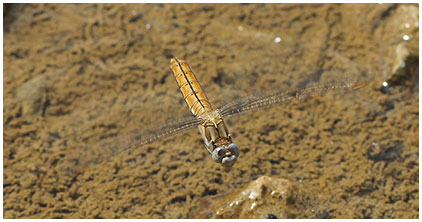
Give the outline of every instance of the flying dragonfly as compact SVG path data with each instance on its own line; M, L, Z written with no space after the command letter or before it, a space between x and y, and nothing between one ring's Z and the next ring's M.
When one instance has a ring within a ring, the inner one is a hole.
M126 147L113 147L111 154L104 154L100 159L96 160L97 164L105 161L119 154L133 150L150 143L185 131L194 127L198 127L206 148L211 155L213 160L227 169L231 168L238 159L240 154L240 148L233 142L232 137L223 119L236 115L259 110L281 104L285 104L293 100L298 100L309 97L316 96L321 96L330 93L344 93L354 91L362 88L367 85L365 81L361 80L352 80L348 79L325 82L315 84L299 89L252 96L236 100L214 110L197 78L188 64L185 60L177 58L172 58L170 67L180 91L185 101L193 116L182 119L176 122L164 125L155 130L150 131L147 136L140 138L137 143ZM78 169L78 172L83 172L89 168Z

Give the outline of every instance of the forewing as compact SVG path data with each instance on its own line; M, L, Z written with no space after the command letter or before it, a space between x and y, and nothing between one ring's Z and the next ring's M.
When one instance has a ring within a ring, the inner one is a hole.
M299 100L310 97L315 96L321 96L326 94L339 93L339 94L353 91L361 88L366 86L367 84L365 80L352 80L346 79L339 81L332 81L309 85L307 87L275 92L267 94L264 93L237 100L229 103L219 108L219 112L225 117L229 117L240 114L248 112L255 111L266 108L278 105L286 104L294 100Z
M123 138L119 137L112 141L114 139L104 140L107 142L102 142L92 147L84 147L82 153L69 153L66 159L68 162L64 167L64 172L76 173L80 173L110 160L115 157L134 150L158 140L160 140L200 125L202 121L198 118L191 116L169 124L163 125L155 129L147 131L141 134L132 136L129 138L124 138L124 140L135 141L132 145L126 146L121 146Z

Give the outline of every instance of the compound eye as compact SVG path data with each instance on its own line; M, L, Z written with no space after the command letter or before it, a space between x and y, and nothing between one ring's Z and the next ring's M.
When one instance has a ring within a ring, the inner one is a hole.
M236 162L237 158L235 155L230 155L232 156L226 157L223 158L221 163L225 168L229 168Z
M238 156L239 156L240 152L240 150L238 146L236 144L232 143L228 145L228 149L233 155Z
M221 161L225 155L227 151L227 150L222 147L217 147L212 153L212 157L215 162L220 163L221 163Z

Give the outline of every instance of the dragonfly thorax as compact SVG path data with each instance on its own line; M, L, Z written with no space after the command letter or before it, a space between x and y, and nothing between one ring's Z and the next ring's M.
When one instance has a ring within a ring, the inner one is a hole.
M213 155L213 159L217 162L221 163L225 166L229 166L233 165L237 158L239 152L237 146L233 143L228 129L223 119L218 112L215 110L210 112L206 112L199 117L203 120L203 124L199 125L199 130L204 141L206 147L209 152ZM228 150L231 146L232 151Z
M205 145L210 153L212 153L214 149L218 146L225 145L231 143L231 137L227 127L225 124L223 119L219 113L215 111L210 112L206 112L199 117L203 120L203 124L199 125L199 130L201 134L204 141Z

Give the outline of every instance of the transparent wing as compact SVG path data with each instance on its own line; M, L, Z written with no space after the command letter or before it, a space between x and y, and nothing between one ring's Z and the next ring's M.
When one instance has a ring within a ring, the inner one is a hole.
M271 107L276 105L285 104L293 100L298 100L314 96L320 96L331 93L343 93L353 91L361 88L367 85L365 81L361 80L343 80L339 81L332 81L315 84L302 88L267 94L256 95L252 96L242 99L231 102L225 105L218 109L223 117L229 117L247 112L256 111L264 108Z
M106 162L114 157L139 148L145 145L165 138L187 130L197 126L202 123L201 119L191 116L193 117L187 117L178 121L169 124L163 125L153 130L147 131L141 134L127 139L127 141L138 141L133 144L128 146L119 146L119 144L124 143L121 139L113 142L113 138L106 140L111 142L104 142L95 147L84 147L83 150L84 150L83 154L79 154L75 153L67 158L70 162L71 166L65 166L63 170L69 173L78 173L83 172L100 164Z

